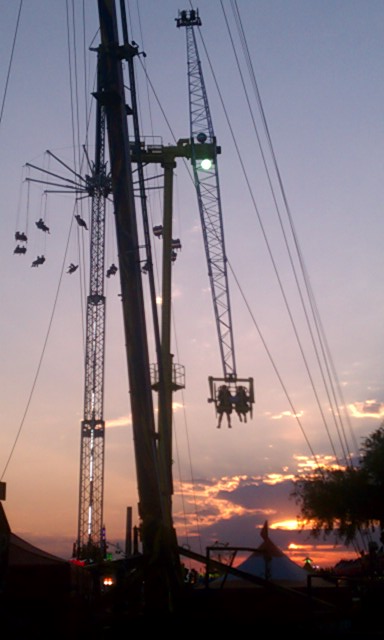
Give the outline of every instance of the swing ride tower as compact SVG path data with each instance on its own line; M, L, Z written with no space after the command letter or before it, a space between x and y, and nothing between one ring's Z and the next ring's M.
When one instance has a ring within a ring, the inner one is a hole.
M84 151L89 169L89 175L81 175L48 150L47 154L72 175L70 178L55 172L46 170L29 163L25 164L29 168L47 174L44 179L28 177L26 181L44 184L50 186L44 193L72 193L78 198L91 198L89 288L87 296L84 377L84 411L81 427L79 497L77 538L74 545L73 556L78 559L95 561L104 558L106 542L103 523L105 424L103 412L104 408L104 377L106 300L104 292L105 223L106 201L111 192L111 176L106 172L105 151L105 136L106 122L105 107L101 100L96 100L95 155L93 163L89 159L85 148ZM41 231L50 231L42 219L35 223ZM80 215L75 215L78 225L88 230L87 225ZM94 98L100 94L100 65L98 60L98 86ZM39 256L32 265L42 264L45 260L44 256Z
M76 545L76 558L99 560L106 554L103 521L105 425L103 413L104 395L105 318L104 271L105 239L105 219L106 199L110 191L110 180L106 173L105 152L105 110L100 101L96 99L96 142L95 157L90 176L86 176L87 190L92 199L90 235L90 277L86 311L86 340L84 382L84 412L81 424L80 478L79 495L78 529Z

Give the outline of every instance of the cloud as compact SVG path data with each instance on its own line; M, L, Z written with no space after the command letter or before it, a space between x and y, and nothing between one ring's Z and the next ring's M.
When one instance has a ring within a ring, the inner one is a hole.
M329 454L325 455L319 454L316 458L300 455L295 455L293 456L297 463L298 474L303 475L314 471L320 468L335 469L340 467L340 465L336 464L335 457Z
M292 519L294 508L290 503L290 494L293 489L292 476L285 477L282 481L278 481L277 476L271 475L264 478L257 476L230 476L194 483L183 483L175 493L175 496L182 496L183 510L174 513L177 521L183 520L184 526L193 529L198 520L199 528L204 527L207 535L212 526L215 531L223 527L223 523L235 522L239 519L252 522L252 531L263 524L266 518L270 520L274 518L279 521L287 518Z
M366 418L368 417L378 419L384 419L384 403L377 400L372 399L361 402L356 402L352 404L348 407L352 417L359 418Z
M240 475L222 477L217 479L200 479L194 483L183 483L175 493L175 502L183 495L182 506L174 508L174 520L181 546L186 545L201 553L206 553L202 550L216 543L229 546L255 548L261 543L260 531L266 519L268 521L271 538L283 551L300 564L304 562L308 556L325 566L333 566L341 557L346 558L356 557L356 551L337 544L334 537L315 541L310 535L310 530L302 528L297 518L297 506L291 495L293 488L293 476L289 474L271 474L263 477ZM195 548L199 543L200 549Z
M111 420L107 420L106 423L106 428L127 427L127 426L132 424L132 419L130 415L129 416L125 415Z
M299 418L303 417L304 413L305 412L301 411L294 413L290 411L286 410L287 411L284 411L274 415L270 412L266 412L265 415L270 417L273 420L280 420L287 417L291 417L296 419Z
M218 543L224 546L244 547L243 552L239 549L236 554L236 565L248 555L250 550L258 547L262 541L260 533L264 523L268 519L270 538L280 549L300 565L308 557L325 568L333 566L341 559L356 558L356 551L336 544L335 538L331 537L324 540L310 538L310 531L298 527L295 502L289 497L293 487L291 476L272 474L266 477L241 475L227 476L219 478L200 478L192 483L183 483L175 488L174 498L173 519L177 532L179 545L191 548L204 556L207 547ZM71 552L73 539L69 537L38 536L30 531L25 536L30 542L62 557L68 557ZM119 543L124 544L123 538Z

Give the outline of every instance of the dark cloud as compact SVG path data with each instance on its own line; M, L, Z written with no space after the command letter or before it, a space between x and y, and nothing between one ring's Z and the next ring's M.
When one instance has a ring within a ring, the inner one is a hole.
M190 493L184 496L183 505L190 513L186 515L182 509L174 513L174 524L178 533L179 546L187 546L205 556L207 547L218 543L224 546L253 549L258 547L262 541L260 532L265 520L269 522L269 533L273 542L299 564L304 562L306 556L318 558L322 555L333 559L321 566L332 566L345 552L345 547L337 545L334 536L314 540L308 530L273 528L275 524L297 519L298 507L290 497L293 487L292 481L287 479L273 484L264 481L258 477L245 476L215 480L207 480L199 479L198 485L189 486ZM24 537L30 542L54 554L68 559L72 551L73 540L63 536L59 538L36 536L29 533ZM248 552L237 551L237 559L242 559ZM119 540L120 547L124 548L124 540Z
M281 512L285 514L284 517L288 517L287 514L292 512L296 514L296 508L294 500L290 496L294 488L292 480L287 480L273 484L267 484L259 480L248 477L232 490L220 490L217 495L218 498L227 500L235 504L248 509L272 509L276 513Z
M367 402L369 403L364 403L362 410L364 413L375 414L380 414L383 408L382 404L378 402Z
M208 487L214 486L218 483L216 478L201 478L197 479L195 478L193 482L194 490L197 492L204 490Z
M178 513L179 521L175 520L180 544L185 545L204 555L206 547L219 543L222 546L253 549L258 547L262 541L260 532L264 522L268 521L271 540L300 565L309 556L322 566L332 566L342 557L347 558L356 557L356 551L337 544L334 535L314 539L309 530L296 528L299 507L291 495L294 487L292 479L285 479L271 483L273 479L247 476L222 478L217 483L210 481L206 483L200 480L200 494L195 497L194 505L197 511L189 517ZM245 552L237 551L237 557L243 556Z
M255 547L259 545L261 541L258 530L258 526L261 526L265 519L262 514L259 518L253 514L237 516L224 519L218 519L214 524L206 526L199 531L203 542L203 546L212 545L217 541L224 544L228 544L231 546L242 546Z
M251 549L257 548L263 541L260 535L261 528L266 518L261 515L250 515L234 516L228 519L217 520L214 524L200 529L198 538L193 541L189 537L179 536L180 544L194 547L197 540L201 548L205 550L207 546L211 546L217 543L224 546ZM342 545L338 545L333 535L325 539L321 538L314 540L308 530L269 529L269 535L272 541L286 554L299 564L303 564L307 556L321 562L322 566L331 566L344 557L356 557L356 553L352 548L348 549ZM247 556L249 552L239 549L235 558L240 559Z

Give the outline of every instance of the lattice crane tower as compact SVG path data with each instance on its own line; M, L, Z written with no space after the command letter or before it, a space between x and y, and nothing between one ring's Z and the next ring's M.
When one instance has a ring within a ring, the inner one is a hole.
M226 254L217 157L221 150L217 145L194 29L202 25L198 10L180 11L176 20L177 27L186 27L189 102L191 160L194 176L194 180L198 202L212 297L223 373L222 377L209 377L210 393L209 401L214 403L217 410L220 403L218 385L224 382L229 393L230 405L234 407L242 420L248 410L252 417L252 406L254 401L253 378L239 378L237 374L234 341L232 317L229 292ZM243 390L246 395L245 413L240 411L239 394ZM202 157L201 152L202 147L210 148L212 154L208 157Z
M101 559L105 553L105 543L103 522L105 425L103 412L104 402L105 319L104 270L105 242L105 221L106 199L111 190L110 177L106 174L105 153L105 110L100 100L96 100L96 144L95 159L91 169L91 175L86 176L87 192L92 198L90 236L90 272L89 293L87 297L86 328L85 376L84 389L84 412L81 427L80 478L79 497L78 530L76 545L76 557L88 559Z

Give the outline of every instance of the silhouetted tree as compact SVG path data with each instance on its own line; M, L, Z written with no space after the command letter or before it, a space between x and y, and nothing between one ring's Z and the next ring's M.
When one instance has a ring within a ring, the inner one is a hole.
M300 513L298 517L302 524L310 523L312 537L318 538L322 533L325 537L333 533L337 539L347 544L354 541L358 533L373 531L378 524L381 528L382 542L384 542L384 422L378 429L365 439L361 448L361 456L357 467L348 466L342 469L319 469L309 477L299 477L294 483L294 489L291 495L296 501L300 508Z

